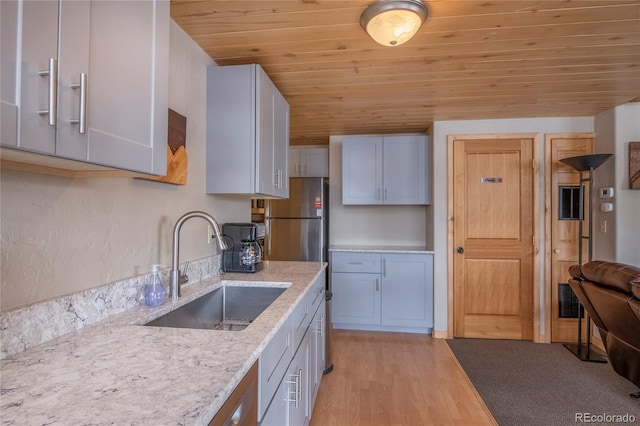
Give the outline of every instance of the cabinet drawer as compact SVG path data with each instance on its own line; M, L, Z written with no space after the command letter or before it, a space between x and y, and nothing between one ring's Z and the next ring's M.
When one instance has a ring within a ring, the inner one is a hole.
M259 358L259 379L258 402L258 418L261 418L269 404L280 383L285 372L294 356L293 335L293 315L290 315L280 330L278 330Z
M313 314L310 310L313 293L311 288L309 292L306 293L303 299L295 308L293 312L294 327L293 336L293 343L294 351L302 340L312 318Z
M361 273L381 273L381 255L377 253L349 252L337 252L332 254L332 272Z
M312 286L310 291L312 295L311 299L311 307L310 311L313 315L317 310L321 303L324 303L325 299L326 275L326 271L323 272Z

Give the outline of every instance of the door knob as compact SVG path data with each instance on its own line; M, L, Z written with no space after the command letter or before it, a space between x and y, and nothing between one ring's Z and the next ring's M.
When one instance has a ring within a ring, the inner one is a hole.
M460 247L457 247L456 251L461 254L464 253L464 248L462 246L458 246Z
M556 254L560 253L560 250L558 249L554 249L554 253Z

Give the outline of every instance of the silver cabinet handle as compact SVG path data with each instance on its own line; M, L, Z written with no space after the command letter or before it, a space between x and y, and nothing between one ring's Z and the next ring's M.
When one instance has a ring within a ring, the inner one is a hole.
M86 134L86 127L87 122L86 118L87 98L87 89L88 81L86 73L80 73L80 83L75 83L70 86L73 89L80 89L79 100L79 119L74 119L70 120L70 124L79 124L78 131L81 134Z
M384 258L382 260L382 275L385 276L386 276L386 262Z
M384 200L387 200L387 188L384 188Z
M319 318L314 321L319 323L319 327L317 328L314 327L313 332L316 334L320 334L320 336L324 336L324 315L320 315L320 318Z
M376 291L379 291L379 280L380 279L376 278Z
M348 264L353 265L363 265L363 262L348 262Z
M287 402L294 402L294 406L297 408L299 406L299 402L301 394L302 380L302 369L299 369L297 374L291 374L293 380L286 381L287 384L294 384L293 399L287 399ZM291 395L292 391L288 391L289 395Z
M377 192L376 199L379 200L381 199L381 191L379 187L377 190Z
M278 189L282 189L282 172L281 170L277 170L275 174L274 173L275 181L274 186Z
M48 110L41 110L37 112L41 116L48 115L48 125L53 126L57 125L57 85L58 77L57 60L53 58L49 58L49 65L47 70L38 71L39 76L48 77Z
M297 408L300 400L301 400L302 382L302 369L299 369L297 376L298 376L297 396L296 401L296 406Z

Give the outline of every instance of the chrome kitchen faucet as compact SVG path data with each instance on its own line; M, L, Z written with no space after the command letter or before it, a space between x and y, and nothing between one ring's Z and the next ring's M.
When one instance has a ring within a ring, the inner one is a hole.
M181 294L180 289L180 272L178 268L179 262L179 238L180 230L184 222L193 217L199 217L206 220L213 228L218 244L219 250L224 250L228 248L220 230L220 228L216 220L210 215L204 212L198 211L193 211L185 214L177 221L174 227L173 236L172 268L170 271L170 296L173 300L179 298Z

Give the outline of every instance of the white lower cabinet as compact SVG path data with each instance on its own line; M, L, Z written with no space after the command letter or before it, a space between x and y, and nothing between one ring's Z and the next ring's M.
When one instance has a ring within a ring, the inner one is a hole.
M310 327L310 361L309 396L310 400L309 405L309 414L313 413L313 409L322 378L324 373L325 361L325 323L326 305L323 300L320 305L313 318Z
M259 358L259 396L258 419L261 426L304 426L309 423L311 415L324 367L324 318L325 306L324 302L325 274L323 273L316 280L302 301L296 306L284 325L276 334Z
M380 289L380 273L332 273L332 280L333 296L332 303L333 315L332 319L334 323L363 324L380 324L381 313L380 308L380 302L381 298Z
M275 391L280 385L281 380L288 368L290 360L293 358L295 352L293 344L293 315L291 315L276 334L260 356L259 361L259 378L258 401L258 419L260 419L267 409Z
M411 331L430 332L433 326L433 255L428 253L377 253L355 252L333 252L331 257L333 298L332 303L332 320L335 328Z

